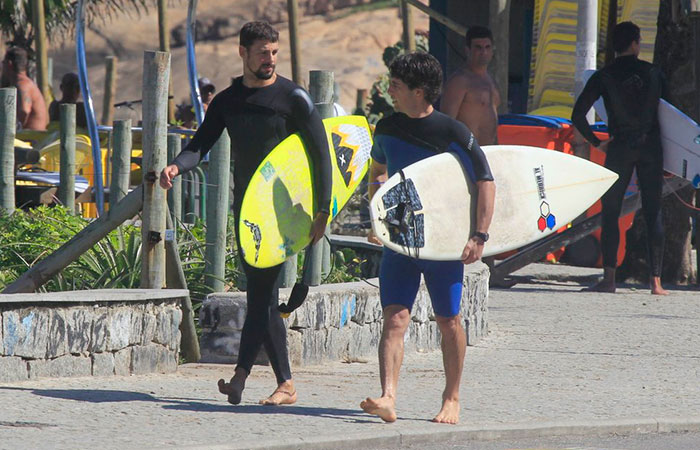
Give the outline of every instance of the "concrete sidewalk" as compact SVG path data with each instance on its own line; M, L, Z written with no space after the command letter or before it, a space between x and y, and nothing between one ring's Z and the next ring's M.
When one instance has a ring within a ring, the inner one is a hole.
M580 282L587 282L600 271L547 265L533 265L516 274L527 281L508 290L492 290L489 305L490 334L477 346L468 348L462 391L461 425L455 426L434 424L429 421L439 410L443 382L440 352L406 355L399 388L397 423L387 425L359 410L360 399L380 394L376 357L368 361L339 362L304 368L295 372L300 402L288 407L262 407L256 401L272 392L274 379L268 367L256 367L248 382L242 405L230 406L216 390L216 379L232 375L232 366L185 365L172 375L42 380L0 385L0 448L223 448L395 448L401 445L458 440L560 434L642 432L700 430L700 293L696 290L675 290L666 298L651 297L646 288L624 288L614 295L579 293Z

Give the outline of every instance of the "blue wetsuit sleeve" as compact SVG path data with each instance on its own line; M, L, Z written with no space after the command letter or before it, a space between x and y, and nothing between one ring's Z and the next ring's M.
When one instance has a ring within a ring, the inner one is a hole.
M387 163L386 159L386 155L381 145L381 137L376 135L372 145L371 154L371 158L378 163L385 165Z
M483 151L479 145L471 131L463 123L455 121L455 142L457 145L451 145L449 150L456 153L473 182L480 181L494 181L489 164Z
M373 144L370 155L373 160L383 165L387 164L387 159L385 151L381 144L382 140L382 130L384 127L383 119L376 124L374 135Z
M588 142L597 147L602 143L595 135L586 119L586 115L595 102L602 94L602 84L600 78L599 72L595 72L591 77L586 84L583 90L576 101L574 106L571 119L573 124L576 128Z
M217 95L212 101L208 109L202 124L195 134L193 138L175 159L170 163L177 166L180 175L194 169L220 137L225 128L225 123L223 119L221 100Z

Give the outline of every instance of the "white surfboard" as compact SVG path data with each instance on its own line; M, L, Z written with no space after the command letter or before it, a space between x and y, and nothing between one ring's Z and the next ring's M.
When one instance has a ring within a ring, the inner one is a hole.
M496 184L496 195L493 220L489 230L490 238L484 249L484 257L519 248L547 236L574 219L594 203L618 179L616 174L587 160L559 152L533 147L510 145L483 146ZM390 178L378 190L370 202L370 215L374 232L385 246L397 252L422 259L437 260L459 260L465 245L475 230L477 190L475 184L470 181L457 156L451 153L441 153L413 164L403 169L404 180L398 172Z
M700 126L689 117L664 99L660 100L658 108L658 114L664 158L664 170L690 181L696 189L700 188ZM608 122L607 112L601 96L594 104L595 111L604 122ZM586 70L583 77L585 84L596 71L592 70Z

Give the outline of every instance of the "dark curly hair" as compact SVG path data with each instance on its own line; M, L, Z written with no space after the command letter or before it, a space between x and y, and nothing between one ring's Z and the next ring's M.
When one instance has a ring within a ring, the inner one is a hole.
M640 42L640 28L632 22L626 21L618 24L614 27L612 35L612 43L614 51L618 53L621 53L627 50L633 42Z
M5 58L8 62L12 62L16 70L21 72L27 70L28 64L28 53L25 49L18 47L10 47L5 54Z
M428 53L422 52L414 52L401 55L394 59L389 68L391 77L401 80L404 83L411 89L422 89L424 93L424 98L428 103L433 104L438 98L440 94L443 78L441 65L436 58Z
M466 40L466 46L471 48L471 43L473 39L488 38L492 44L494 40L493 35L490 29L482 26L475 26L470 26L465 36Z
M262 40L273 43L278 42L279 36L279 32L272 27L269 23L261 21L253 21L245 24L240 31L240 45L248 49L251 47L256 40Z

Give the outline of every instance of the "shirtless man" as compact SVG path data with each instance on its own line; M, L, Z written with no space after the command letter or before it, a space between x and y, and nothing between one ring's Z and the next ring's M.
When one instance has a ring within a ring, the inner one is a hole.
M480 145L490 145L497 144L498 115L497 110L501 102L499 93L495 80L487 73L487 68L493 57L493 37L491 31L487 28L479 26L473 26L466 32L466 45L467 61L466 66L454 73L446 83L440 106L441 112L465 124L472 132Z
M18 47L13 47L8 49L2 62L2 87L17 87L17 121L21 125L21 129L38 130L46 130L48 122L48 113L44 99L36 84L29 78L26 72L27 68L28 58L26 50Z

